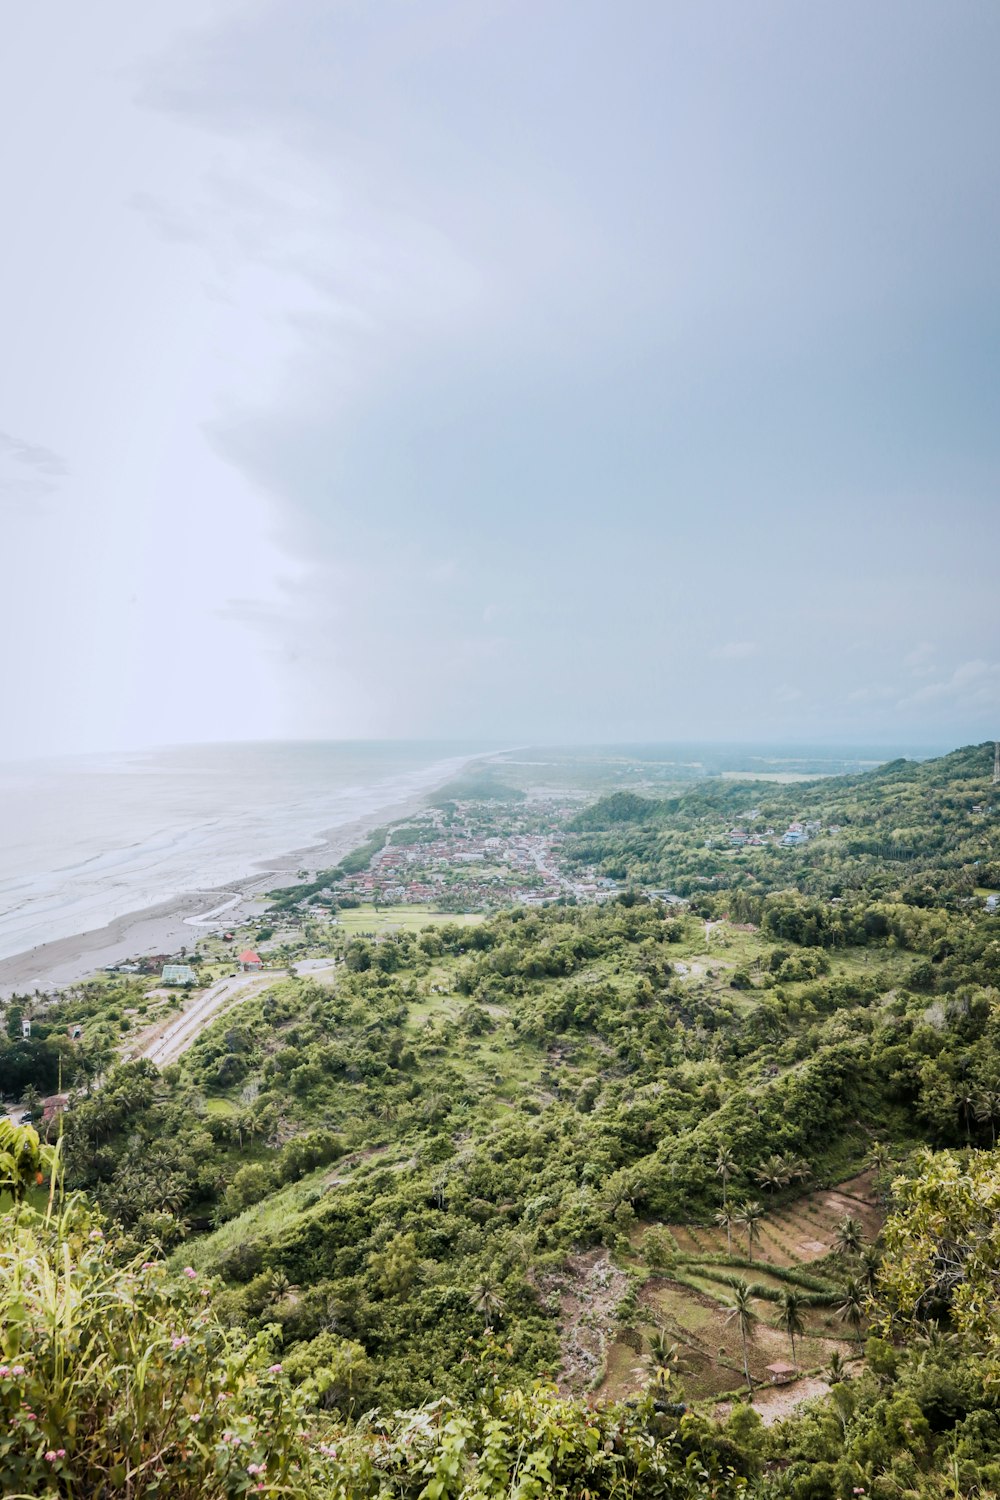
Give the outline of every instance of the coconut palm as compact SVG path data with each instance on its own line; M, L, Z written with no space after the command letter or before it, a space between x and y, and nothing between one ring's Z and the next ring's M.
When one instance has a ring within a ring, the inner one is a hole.
M495 1319L502 1314L505 1304L505 1300L496 1280L489 1276L484 1276L472 1290L471 1297L473 1306L484 1315L486 1329L490 1329Z
M728 1147L720 1146L717 1153L715 1164L715 1173L722 1178L723 1200L724 1208L727 1202L727 1188L730 1177L734 1174L737 1165L736 1160L732 1152Z
M862 1247L864 1240L864 1234L863 1227L859 1221L849 1214L838 1223L835 1241L836 1250L844 1254L857 1254Z
M739 1330L742 1344L744 1372L749 1392L752 1394L753 1386L749 1370L748 1341L753 1332L758 1320L749 1286L742 1278L734 1278L732 1283L733 1291L732 1301L727 1304L726 1322L736 1322Z
M977 1095L975 1106L975 1117L979 1123L988 1123L991 1131L991 1144L996 1147L996 1125L1000 1115L1000 1092L993 1090L984 1090Z
M731 1206L725 1206L714 1214L716 1224L725 1229L727 1237L727 1248L729 1257L732 1258L732 1226L738 1220L735 1212Z
M881 1253L875 1245L867 1245L862 1248L859 1258L860 1273L868 1292L873 1293L877 1283L877 1278L882 1258Z
M760 1221L765 1217L764 1208L758 1200L748 1200L741 1205L735 1216L736 1222L744 1226L747 1235L748 1251L748 1258L752 1264L754 1242L760 1240Z
M773 1154L756 1169L754 1174L760 1184L766 1189L773 1192L788 1184L790 1177L789 1169L784 1157L779 1154Z
M779 1324L790 1337L793 1364L795 1360L795 1338L805 1333L805 1328L802 1312L805 1302L803 1294L791 1288L787 1288L781 1292L779 1300Z
M831 1355L824 1370L824 1374L829 1384L833 1385L844 1381L850 1378L850 1370L839 1350L834 1350Z
M850 1323L855 1332L860 1348L862 1344L861 1327L863 1321L866 1296L864 1285L860 1278L854 1277L846 1282L841 1293L842 1301L836 1311L841 1320Z

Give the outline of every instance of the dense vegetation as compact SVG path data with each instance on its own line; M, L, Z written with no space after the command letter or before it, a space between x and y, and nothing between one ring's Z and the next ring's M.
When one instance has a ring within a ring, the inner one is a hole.
M61 1135L67 1182L90 1202L43 1223L24 1208L2 1275L56 1263L66 1243L86 1275L131 1276L129 1296L145 1295L136 1264L172 1258L162 1284L209 1289L205 1360L247 1360L228 1381L249 1435L258 1406L279 1389L291 1415L282 1494L626 1494L973 1495L1000 1485L1000 1323L996 1311L998 1175L993 1150L1000 1113L1000 936L984 899L1000 863L986 746L933 762L801 786L704 783L667 802L620 793L581 816L572 858L601 861L637 886L604 906L553 906L370 940L325 933L340 962L320 977L284 978L210 1027L177 1066L126 1065L83 1079ZM711 1419L718 1395L760 1378L753 1347L763 1322L806 1356L830 1344L829 1398L768 1430L739 1402L720 1429ZM764 1252L759 1236L789 1213L818 1213L817 1191L865 1169L880 1209L807 1262ZM709 1377L704 1345L686 1347L669 1312L685 1294L728 1328ZM795 816L821 825L803 847L723 848L731 824L780 827ZM51 1437L67 1460L42 1469L58 1494L119 1493ZM639 884L679 886L691 878L686 908L646 899ZM576 1398L596 1386L637 1404L594 1407ZM868 1333L867 1360L847 1379L850 1352ZM364 1417L427 1404L432 1410L393 1419ZM87 1250L100 1223L115 1251ZM563 1395L532 1384L558 1375ZM602 1354L587 1362L588 1329Z

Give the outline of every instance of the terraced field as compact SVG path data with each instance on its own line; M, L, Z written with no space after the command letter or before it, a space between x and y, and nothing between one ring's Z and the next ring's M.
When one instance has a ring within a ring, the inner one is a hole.
M760 1241L754 1248L753 1258L782 1268L820 1259L832 1252L839 1222L850 1215L860 1222L868 1239L875 1238L882 1220L873 1196L871 1173L867 1171L833 1188L813 1191L794 1203L769 1211L760 1225ZM725 1231L715 1226L666 1225L680 1255L686 1257L729 1256ZM733 1227L733 1255L742 1258L748 1249L738 1229ZM758 1193L761 1202L767 1207L765 1196Z
M802 1295L804 1332L796 1338L794 1362L802 1372L824 1368L836 1350L844 1360L858 1358L858 1345L849 1326L837 1315L842 1283L853 1267L833 1253L838 1226L848 1215L861 1223L867 1241L877 1236L881 1220L868 1172L830 1189L818 1189L767 1214L750 1264L745 1240L734 1231L731 1257L728 1252L725 1231L712 1226L664 1225L677 1251L670 1265L661 1272L641 1267L643 1228L633 1237L634 1269L644 1277L633 1325L608 1346L600 1395L615 1398L635 1393L644 1383L643 1356L653 1332L663 1328L681 1353L680 1382L686 1399L703 1400L744 1386L741 1339L736 1323L729 1316L733 1278L743 1278L751 1288L757 1321L749 1347L750 1372L756 1385L767 1386L769 1364L792 1361L791 1341L779 1322L781 1292L791 1287ZM802 1382L803 1392L814 1393L815 1381Z

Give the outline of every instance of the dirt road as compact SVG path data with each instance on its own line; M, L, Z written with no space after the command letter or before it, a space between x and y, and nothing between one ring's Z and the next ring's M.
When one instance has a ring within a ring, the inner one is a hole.
M277 973L253 973L235 975L219 981L208 989L165 1026L139 1039L137 1047L131 1054L132 1058L147 1058L161 1068L175 1061L192 1044L203 1029L222 1011L273 984L278 977Z

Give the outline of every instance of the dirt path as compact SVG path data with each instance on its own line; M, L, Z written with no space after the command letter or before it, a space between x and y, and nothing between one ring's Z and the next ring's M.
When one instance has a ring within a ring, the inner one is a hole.
M826 1381L817 1377L802 1377L783 1386L756 1387L752 1404L766 1427L791 1414L810 1400L827 1394L831 1388ZM733 1410L733 1402L722 1402L714 1409L716 1418L723 1421Z
M214 984L164 1027L160 1027L142 1037L130 1054L133 1059L147 1058L161 1068L177 1060L193 1043L201 1032L222 1011L269 986L276 978L276 974L255 973L230 976Z

